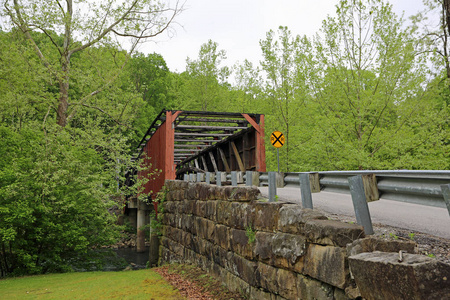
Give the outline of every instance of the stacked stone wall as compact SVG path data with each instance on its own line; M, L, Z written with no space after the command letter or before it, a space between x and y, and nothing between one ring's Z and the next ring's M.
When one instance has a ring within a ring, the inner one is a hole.
M166 184L167 192L163 207L163 235L161 239L160 264L176 262L195 264L222 280L230 290L240 292L250 299L354 299L361 296L360 290L363 290L363 297L370 299L379 299L369 295L378 293L373 290L366 291L366 283L369 279L364 280L362 275L355 279L350 272L350 261L360 268L361 262L359 258L363 252L385 251L376 253L398 252L400 249L412 254L417 246L412 242L385 241L365 237L362 226L330 220L317 211L302 208L296 204L258 200L259 190L255 187L218 187L202 183L193 183L167 180Z

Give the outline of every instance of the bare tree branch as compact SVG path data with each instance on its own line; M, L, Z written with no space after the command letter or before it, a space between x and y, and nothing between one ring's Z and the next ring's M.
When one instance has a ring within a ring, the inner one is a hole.
M62 52L59 46L55 41L49 32L45 29L40 26L39 26L35 24L31 24L27 25L30 27L34 27L40 30L49 38L51 42L55 47L58 51L61 56L62 54Z
M124 20L126 20L129 15L133 12L133 9L137 4L139 0L134 0L126 11L121 16L107 28L100 33L97 37L87 43L80 46L70 51L70 54L80 51L89 47L95 44L105 37L108 34L112 32L120 36L137 38L142 39L154 37L160 34L169 27L174 18L181 12L182 8L183 7L179 7L179 2L177 2L176 7L172 9L167 9L159 11L146 12L146 14L159 13L167 11L173 11L172 17L168 20L163 28L158 30L156 33L150 34L145 34L141 30L141 35L121 33L116 30L115 28L118 24ZM148 27L145 28L148 29Z

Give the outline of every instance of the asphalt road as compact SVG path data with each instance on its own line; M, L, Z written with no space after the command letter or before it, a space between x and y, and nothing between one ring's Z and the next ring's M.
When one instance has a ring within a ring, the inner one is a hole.
M429 234L443 238L450 239L450 216L446 208L441 208L388 200L384 199L369 203L369 209L373 224L382 224ZM355 217L352 201L350 195L321 191L321 193L312 193L313 207L328 213ZM277 194L280 200L297 203L301 204L300 192L299 188L286 187L281 189L277 188ZM259 189L264 197L268 197L268 187L260 187Z

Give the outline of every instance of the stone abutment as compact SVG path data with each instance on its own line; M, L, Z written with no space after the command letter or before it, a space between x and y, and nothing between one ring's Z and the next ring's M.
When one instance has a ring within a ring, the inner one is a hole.
M168 180L165 186L168 191L163 205L163 232L160 245L160 263L189 263L199 266L224 282L230 290L240 292L250 299L355 299L361 297L367 299L444 299L450 295L450 266L431 258L415 254L417 247L413 241L394 241L365 237L362 226L330 220L316 210L304 209L299 205L283 202L268 202L258 198L259 190L255 187L219 187L202 183L190 183L182 181Z

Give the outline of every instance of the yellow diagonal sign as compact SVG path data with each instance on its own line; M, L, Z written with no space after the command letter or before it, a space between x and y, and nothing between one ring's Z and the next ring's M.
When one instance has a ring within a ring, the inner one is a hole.
M285 141L285 137L282 132L278 131L273 131L270 137L270 141L273 146L277 148L281 148L284 145Z

